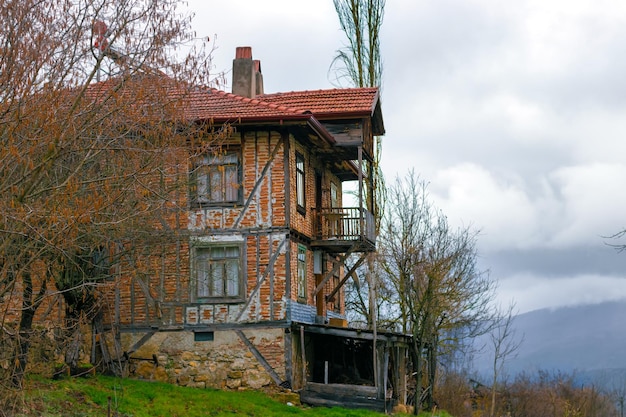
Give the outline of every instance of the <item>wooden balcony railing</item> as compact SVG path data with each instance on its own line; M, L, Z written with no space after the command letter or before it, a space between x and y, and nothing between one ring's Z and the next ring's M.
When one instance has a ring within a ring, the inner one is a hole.
M317 210L317 238L322 241L352 241L361 240L375 246L376 237L375 234L375 220L372 213L362 208L356 207L343 207L339 208L324 208Z

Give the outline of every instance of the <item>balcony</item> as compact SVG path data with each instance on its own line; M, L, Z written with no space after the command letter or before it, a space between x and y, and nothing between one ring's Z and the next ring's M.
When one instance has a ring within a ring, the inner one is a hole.
M354 252L371 252L376 250L375 220L372 213L362 208L356 207L343 207L341 208L324 208L316 210L316 223L317 227L316 239L312 241L312 246L319 248L331 253L342 253L347 252L356 242L360 246Z

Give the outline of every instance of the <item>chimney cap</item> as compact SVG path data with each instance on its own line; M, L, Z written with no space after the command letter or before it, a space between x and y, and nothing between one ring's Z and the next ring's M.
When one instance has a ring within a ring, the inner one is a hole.
M239 58L248 59L252 59L252 48L249 46L245 46L241 47L237 47L236 50L236 59L241 59Z

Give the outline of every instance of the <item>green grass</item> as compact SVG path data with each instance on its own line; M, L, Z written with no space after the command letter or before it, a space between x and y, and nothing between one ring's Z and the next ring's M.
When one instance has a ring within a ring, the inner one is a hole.
M240 391L236 392L207 389L199 389L180 387L164 383L142 381L101 376L85 378L69 378L58 381L52 381L44 379L30 379L25 393L24 404L25 411L18 417L102 417L108 415L109 402L111 406L111 416L128 417L188 417L211 416L224 417L228 416L273 417L293 416L312 417L381 417L383 414L362 410L352 410L337 408L290 406L284 403L287 399L255 391Z

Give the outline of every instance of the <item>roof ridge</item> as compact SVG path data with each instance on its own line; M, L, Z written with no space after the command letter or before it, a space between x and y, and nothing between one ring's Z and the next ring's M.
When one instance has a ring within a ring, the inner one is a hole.
M310 94L326 92L349 91L361 90L364 91L379 90L379 87L353 87L339 88L335 87L335 88L320 89L308 90L298 90L286 91L271 93L267 93L260 95L261 97L266 96L275 96L297 94Z
M268 102L254 98L250 98L227 92L213 87L209 87L212 92L219 94L225 97L234 99L245 103L249 103L254 105L258 105L269 108L287 112L297 114L304 114L305 110L295 108L291 107Z

